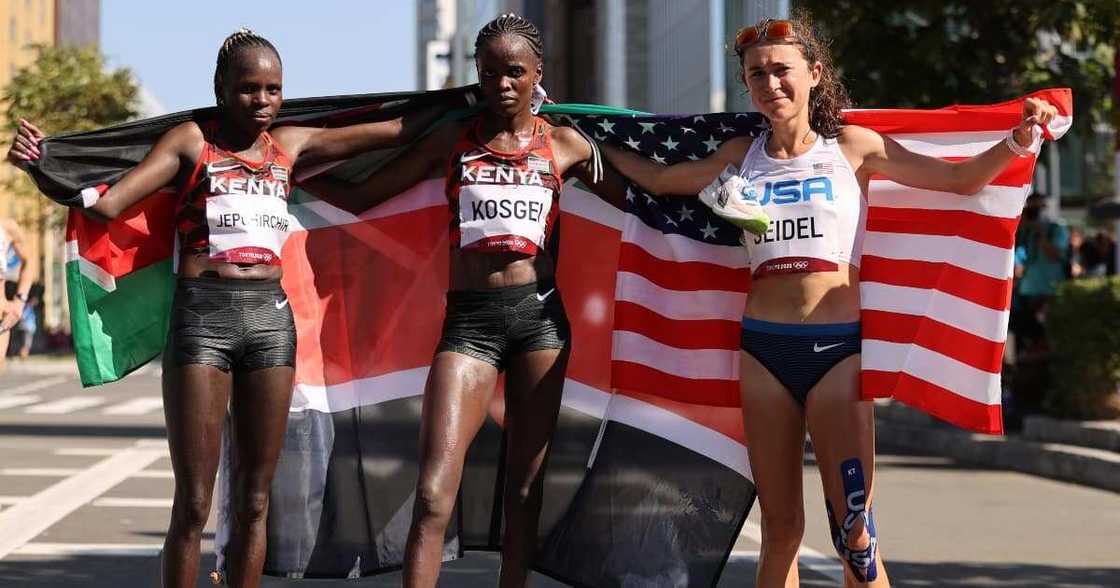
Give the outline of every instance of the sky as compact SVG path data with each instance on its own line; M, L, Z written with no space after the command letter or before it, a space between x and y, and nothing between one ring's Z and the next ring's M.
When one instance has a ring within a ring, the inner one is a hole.
M111 67L127 67L166 113L214 104L213 73L218 50L224 38L244 25L270 40L279 50L284 68L284 98L416 89L415 39L416 15L415 0L272 0L194 0L182 2L108 0L101 2L101 49Z

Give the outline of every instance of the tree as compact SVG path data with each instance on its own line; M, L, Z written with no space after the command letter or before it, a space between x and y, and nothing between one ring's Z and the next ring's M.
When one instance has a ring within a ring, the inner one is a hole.
M48 135L65 132L90 130L124 122L135 117L138 88L129 70L124 68L108 71L103 58L96 49L65 46L32 45L37 57L30 66L20 69L9 83L1 100L7 104L6 123L8 130L14 132L20 118L31 120ZM42 227L57 225L65 216L62 209L43 202L31 182L22 174L11 174L0 186L15 196L21 221Z
M125 68L107 71L103 58L94 48L32 46L38 55L31 66L19 70L5 90L3 101L8 104L7 125L14 130L20 117L31 119L48 135L64 132L92 130L126 121L137 115L136 104L138 89L130 71Z
M1084 130L1111 118L1113 57L1120 31L1120 2L1110 0L901 0L889 3L858 0L795 0L798 5L809 10L818 26L832 41L833 59L858 107L938 107L956 103L985 103L1009 99L1042 87L1067 86L1073 89L1076 127Z

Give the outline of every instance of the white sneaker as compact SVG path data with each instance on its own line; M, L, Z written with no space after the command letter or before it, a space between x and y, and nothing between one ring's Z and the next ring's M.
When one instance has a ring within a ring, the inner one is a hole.
M718 216L755 235L763 234L769 229L770 220L759 203L754 187L745 180L734 166L727 165L719 177L700 192L699 199Z

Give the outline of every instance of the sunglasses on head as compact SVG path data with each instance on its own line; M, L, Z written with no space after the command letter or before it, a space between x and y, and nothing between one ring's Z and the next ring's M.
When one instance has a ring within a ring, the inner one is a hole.
M735 36L735 51L741 55L745 49L758 43L764 39L772 41L793 41L804 46L805 44L795 29L793 21L783 20L768 19L756 25L751 25L741 28Z

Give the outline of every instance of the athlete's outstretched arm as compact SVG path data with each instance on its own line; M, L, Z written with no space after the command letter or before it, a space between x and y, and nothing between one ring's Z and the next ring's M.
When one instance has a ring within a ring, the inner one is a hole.
M390 161L358 183L354 183L321 174L300 182L300 187L340 208L356 214L373 207L407 190L420 181L434 176L446 166L447 157L462 129L461 124L453 123L443 126L410 147L396 158Z
M359 124L333 128L319 128L296 126L277 127L272 133L287 152L301 166L312 165L316 163L346 159L370 150L404 145L416 139L442 115L453 107L466 105L467 103L457 104L451 99L409 112L402 116L391 120Z
M201 153L204 138L200 129L195 122L185 122L166 132L138 165L112 186L91 206L82 210L88 215L101 220L113 219L130 206L147 196L172 183L184 165L197 160ZM38 159L39 155L38 145L44 136L32 123L21 120L21 124L7 157L13 163Z
M727 165L740 166L751 143L752 138L744 136L727 140L711 155L699 160L682 162L672 165L660 165L638 154L600 143L600 147L607 160L621 173L647 191L655 195L673 195L694 197L719 176Z
M1017 155L1002 141L984 152L962 161L950 162L910 151L892 139L865 128L851 126L843 128L840 140L853 146L863 159L860 171L863 175L879 174L910 187L963 194L975 194L991 182ZM1046 126L1057 114L1057 109L1046 101L1029 97L1024 104L1022 122L1013 131L1013 140L1025 149L1033 140L1033 128L1037 125Z
M577 131L569 127L553 127L552 136L558 162L562 167L562 176L566 179L573 177L580 181L603 200L622 210L625 210L626 184L623 177L610 165L603 165L602 176L596 180L593 168L594 153L591 145L586 138Z

